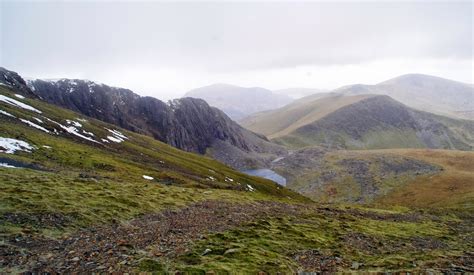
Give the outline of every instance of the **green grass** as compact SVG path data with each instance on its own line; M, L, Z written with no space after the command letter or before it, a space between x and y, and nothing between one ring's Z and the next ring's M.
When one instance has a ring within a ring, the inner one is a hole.
M121 181L106 179L97 180L79 178L77 173L62 173L58 174L24 169L0 169L0 215L11 213L22 213L34 216L39 214L52 213L68 217L64 230L71 230L96 224L125 221L142 214L158 212L164 209L181 207L187 204L204 200L223 200L238 203L244 203L256 200L269 200L269 196L256 192L237 192L232 190L189 188L174 186L166 186L155 182L137 181ZM25 226L29 226L40 231L49 228L34 223L14 225L2 224L2 233L13 233Z
M57 213L68 217L68 226L75 228L92 225L96 223L127 220L141 214L160 211L165 208L176 207L206 199L216 199L247 202L256 199L263 200L267 199L294 202L308 201L304 197L271 181L243 174L210 158L182 151L148 137L130 132L119 128L37 100L25 99L21 101L41 110L42 114L35 113L0 102L0 108L16 116L14 119L0 114L0 136L23 140L36 147L31 153L18 151L14 154L0 153L0 157L37 165L42 170L0 168L0 220L7 213ZM65 133L55 134L42 132L21 122L16 118L22 118L34 121L33 116L42 119L44 123L40 125L50 130L57 126L47 118L66 125L66 119L74 120L81 119L82 129L94 133L96 141L109 135L105 128L118 129L128 137L127 141L118 144L112 143L97 144ZM0 87L0 94L16 99L12 92L4 87ZM16 231L15 225L4 224L3 231ZM143 175L152 176L154 180L144 180ZM247 184L256 190L248 191Z
M298 271L298 263L293 256L299 252L307 250L319 250L323 255L341 258L345 264L343 270L349 271L353 262L363 263L361 269L367 271L380 271L417 270L420 266L429 265L431 261L439 261L442 255L461 255L464 249L468 249L473 245L463 243L458 239L451 239L448 228L444 223L427 220L422 220L418 222L396 222L353 217L349 214L335 215L327 215L308 212L293 216L283 216L276 218L269 218L246 224L237 229L211 235L205 239L196 243L191 251L171 262L158 259L153 260L161 263L160 268L171 272L175 270L200 272L213 271L219 273L233 272L237 270L247 273L252 273L263 271L273 275L278 272L293 273ZM369 245L367 249L356 247L344 239L351 234L358 234L373 239L372 245L376 246L377 250L371 250ZM442 242L446 245L442 248L422 249L412 244L412 240L419 237L432 239ZM203 256L207 249L212 250ZM415 261L419 267L414 266Z

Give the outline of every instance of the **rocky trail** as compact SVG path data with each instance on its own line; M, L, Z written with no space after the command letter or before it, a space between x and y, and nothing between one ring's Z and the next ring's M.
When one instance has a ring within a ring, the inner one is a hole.
M263 201L247 204L242 204L219 201L207 201L193 204L177 210L168 210L158 213L145 215L127 222L105 225L84 229L58 239L49 239L27 231L8 238L0 245L0 264L4 270L15 270L19 271L61 273L68 272L127 272L139 270L141 261L148 258L159 259L164 262L173 261L195 249L194 244L207 239L210 234L235 230L256 222L265 222L273 218L290 217L300 223L305 223L308 216L313 214L322 219L329 220L336 219L344 223L357 219L366 219L388 222L421 222L427 219L433 221L440 220L436 216L417 213L380 213L351 208L347 209L327 207L319 205L297 205ZM398 252L405 250L411 250L421 252L429 250L444 249L448 247L447 243L437 238L425 237L414 237L409 239L389 240L353 231L342 226L343 230L340 236L340 245L356 251L362 251L368 255ZM289 248L287 256L300 266L300 270L321 272L363 268L362 264L348 260L345 256L328 250ZM441 264L441 270L462 271L474 271L472 253L466 253L460 257L450 258ZM468 224L451 224L452 228L469 237ZM196 253L203 255L211 251L201 248ZM52 220L48 218L47 223L51 226Z
M80 272L103 271L127 271L138 265L138 259L148 255L158 257L174 257L187 251L188 246L195 240L205 238L206 234L223 231L253 220L259 217L268 217L280 214L290 214L296 212L298 207L284 204L264 202L253 204L233 204L216 201L208 201L195 204L178 211L166 211L156 214L149 214L126 223L117 224L91 228L83 230L59 240L46 239L32 235L25 234L10 238L6 244L0 246L0 261L3 266L22 266L33 272Z

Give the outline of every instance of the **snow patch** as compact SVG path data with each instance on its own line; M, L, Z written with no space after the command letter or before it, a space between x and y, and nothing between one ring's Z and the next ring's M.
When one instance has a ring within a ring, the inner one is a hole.
M6 163L0 163L0 169L1 167L8 168L18 168L18 167L10 165Z
M65 126L55 121L48 118L46 118L47 120L56 124L64 130L69 133L82 138L89 141L100 144L101 143L87 136L80 134L77 128L73 126Z
M112 130L107 128L104 128L107 130L113 134L113 135L118 137L122 139L128 139L128 137L127 137L123 134L120 132L116 130Z
M25 104L21 102L6 96L2 95L0 95L0 101L14 106L17 107L32 111L39 113L43 113L41 111L29 105Z
M8 154L12 154L16 152L17 151L22 151L31 152L34 148L35 147L31 145L24 141L19 140L10 138L6 138L0 137L0 152L3 152Z
M0 109L0 114L4 114L3 115L15 118L15 116L7 112Z
M116 130L112 130L107 128L104 128L111 133L112 133L113 136L107 136L108 139L114 142L119 143L120 143L129 138L125 136L125 135L120 132Z
M116 143L120 143L124 141L123 139L110 136L107 136L108 139Z
M47 149L51 149L52 147L51 146L43 145L42 147Z
M50 131L43 127L28 120L22 119L20 119L22 122L28 124L30 126L45 132L47 133L51 132Z
M71 125L72 124L73 126L81 128L82 126L82 124L78 122L72 120L68 120L67 118L66 122Z
M248 191L252 191L251 192L255 191L254 187L250 186L252 185L247 184L246 186Z
M228 182L233 182L234 180L233 179L229 177L225 177L225 181Z
M42 123L44 122L40 119L35 117L32 118L35 119L37 122Z
M153 180L154 178L150 176L146 175L143 175L142 177L147 180Z
M211 181L216 181L216 178L212 177L213 176L208 176L207 179Z
M15 98L16 97L20 99L25 99L25 97L19 94L15 94Z
M88 135L91 136L95 136L94 133L83 130L82 131L83 133Z

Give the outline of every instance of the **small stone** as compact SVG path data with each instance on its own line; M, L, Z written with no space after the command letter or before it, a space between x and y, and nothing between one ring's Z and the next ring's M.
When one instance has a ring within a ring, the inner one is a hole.
M75 262L76 262L80 260L80 258L79 257L75 257L71 260Z
M212 253L212 250L208 248L206 249L205 250L202 254L203 256L209 254L211 251Z
M229 249L224 252L224 255L229 254L235 253L239 251L239 249L233 248L234 249Z
M353 262L351 268L352 269L357 269L355 270L359 269L359 268L361 264L357 262Z

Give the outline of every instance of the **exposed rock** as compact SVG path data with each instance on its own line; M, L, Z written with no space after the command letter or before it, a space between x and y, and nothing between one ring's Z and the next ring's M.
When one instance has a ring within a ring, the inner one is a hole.
M210 106L203 99L189 98L176 99L166 103L152 97L142 97L127 89L113 87L86 80L71 79L49 80L30 80L26 82L16 73L3 69L0 72L0 82L10 86L14 86L28 94L37 96L47 102L81 113L85 115L138 133L152 136L156 139L183 150L204 154L211 148L216 147L211 155L231 166L241 168L243 159L251 159L249 163L262 165L261 155L251 153L279 153L284 152L283 148L269 142L265 137L246 130L233 121L218 109ZM221 151L223 144L232 148L231 152L239 152L239 156L224 156ZM274 154L267 159L275 159Z

